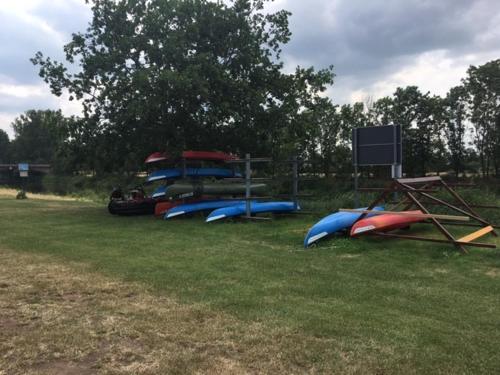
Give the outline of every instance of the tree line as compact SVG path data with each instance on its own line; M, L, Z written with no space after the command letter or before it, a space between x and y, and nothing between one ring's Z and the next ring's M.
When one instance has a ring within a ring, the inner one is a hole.
M445 97L424 93L415 86L396 89L393 95L367 103L336 105L322 93L334 83L333 66L318 70L312 67L297 67L293 73L284 73L280 49L292 38L287 24L290 13L284 10L273 13L265 13L265 0L235 0L229 3L203 0L123 0L114 2L92 1L93 18L85 32L75 33L65 47L66 63L58 62L38 52L31 60L56 96L68 91L70 100L79 100L83 106L83 116L67 118L58 111L29 110L13 122L15 137L12 142L0 131L0 161L50 162L60 174L83 171L101 174L142 170L144 157L156 150L168 150L174 154L184 149L206 149L279 158L297 155L308 160L325 175L343 175L351 172L351 132L354 127L399 124L403 127L404 173L414 176L434 172L453 171L457 176L469 173L479 173L484 176L499 176L500 160L500 59L469 68L461 84L451 89Z

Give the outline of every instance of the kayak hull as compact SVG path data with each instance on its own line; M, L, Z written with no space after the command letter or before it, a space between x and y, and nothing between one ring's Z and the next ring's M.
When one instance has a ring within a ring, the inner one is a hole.
M186 168L186 176L191 177L210 177L221 178L240 177L240 173L235 173L233 170L224 168ZM180 168L170 168L168 169L163 169L152 172L147 178L146 182L150 183L156 181L181 178L183 174L183 170Z
M181 156L186 159L193 160L202 160L219 161L236 160L239 158L233 155L221 152L213 151L188 151L184 151Z
M300 207L293 202L251 202L250 206L251 210L251 214L264 213L281 213L292 212L300 209ZM246 214L246 203L218 209L211 212L207 218L205 222L210 222L232 217L242 216L242 215Z
M198 197L202 195L219 195L217 196L226 195L244 195L246 191L246 188L244 184L236 183L222 183L212 182L214 183L198 182L194 183L188 182L177 182L167 186L160 186L153 192L152 197L155 198L181 198ZM264 194L267 190L267 184L251 184L251 191L252 195L259 195Z
M325 217L310 228L304 240L304 247L308 247L319 240L333 234L350 228L353 224L362 214L347 212L336 212ZM383 207L376 206L373 210L382 211ZM367 209L366 208L360 208L360 210Z
M168 160L169 158L168 154L164 152L154 152L154 153L148 156L145 161L146 164L152 163L160 161Z
M357 222L352 226L350 234L352 236L356 236L361 234L375 231L384 232L407 227L411 224L418 223L427 219L423 218L412 216L386 214L384 215L377 215L363 219ZM404 211L406 212L416 214L423 214L419 209L414 211Z
M245 202L244 200L208 200L210 201L205 201L194 203L181 204L174 207L167 211L164 216L164 219L171 219L171 218L196 212L206 211L241 204Z

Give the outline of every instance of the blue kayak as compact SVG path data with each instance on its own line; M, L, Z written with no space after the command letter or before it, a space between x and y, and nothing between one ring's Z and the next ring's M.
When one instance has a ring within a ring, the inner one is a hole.
M222 168L186 168L186 176L193 177L214 177L219 178L240 177L242 174L237 173L230 169ZM147 178L146 182L151 182L161 180L170 179L174 179L182 177L182 168L171 168L167 169L157 170L151 173Z
M194 203L182 204L172 208L165 213L164 219L169 219L173 217L190 213L202 211L210 210L237 205L241 204L246 202L243 200L211 200L207 201L199 202Z
M165 196L167 187L168 186L162 185L155 189L156 190L152 193L151 197L154 198L159 198Z
M351 227L354 223L361 215L361 214L346 212L338 212L329 215L323 218L312 227L307 234L304 241L304 247L308 247L315 242L324 237ZM378 206L373 210L381 211L385 208ZM367 217L374 216L368 213ZM360 208L360 210L367 209L365 208Z
M262 213L271 213L290 212L300 210L300 207L293 202L251 202L251 214ZM211 212L209 216L207 217L206 222L210 222L226 218L240 216L246 214L246 203L218 209Z

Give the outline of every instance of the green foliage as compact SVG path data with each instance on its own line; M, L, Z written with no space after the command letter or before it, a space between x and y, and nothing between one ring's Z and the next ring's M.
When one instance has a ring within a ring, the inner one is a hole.
M84 121L77 123L75 132L82 135L84 148L93 157L92 168L105 171L126 167L136 167L147 153L159 149L176 150L205 147L242 153L251 151L255 154L281 155L282 148L295 147L298 139L304 139L301 124L303 110L314 106L320 92L333 82L332 68L318 71L298 67L294 74L283 74L280 59L281 45L289 41L288 12L283 10L272 14L263 13L264 0L238 0L229 4L204 0L181 0L123 1L114 2L92 1L93 19L86 32L74 34L71 42L64 47L68 64L77 62L81 69L78 73L71 73L65 65L45 57L39 52L32 60L40 69L40 74L57 96L67 89L71 96L83 101ZM120 161L112 158L120 154Z
M473 138L479 157L483 176L488 177L490 174L490 169L494 171L496 177L500 177L500 59L486 63L480 67L471 66L467 72L468 77L464 79L464 84L467 90L470 108L470 119L473 125Z
M8 136L6 132L1 129L0 130L0 163L6 163L11 160L10 159L10 141Z
M15 119L12 125L15 134L15 138L11 143L11 159L17 162L42 163L48 163L54 165L56 171L60 165L59 161L65 158L64 151L64 145L68 136L67 128L68 120L62 115L61 111L43 110L29 110Z
M445 132L447 140L447 144L451 158L450 163L455 173L456 177L465 172L466 154L466 131L467 133L466 121L468 117L467 110L467 92L464 86L458 86L450 89L445 100L446 119Z

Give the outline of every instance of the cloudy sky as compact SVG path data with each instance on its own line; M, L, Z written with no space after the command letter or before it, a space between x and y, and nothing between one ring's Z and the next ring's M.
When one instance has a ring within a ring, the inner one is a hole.
M322 67L334 64L336 76L335 84L328 93L336 103L350 103L391 94L397 86L417 85L424 91L442 95L451 87L459 83L469 65L477 65L500 57L500 1L494 0L275 0L270 9L284 8L291 11L290 28L293 34L291 42L284 48L285 69L292 71L296 65ZM39 49L47 56L62 60L62 46L69 41L72 32L83 31L91 16L89 8L83 0L2 0L0 12L0 127L12 135L10 124L14 118L27 109L61 109L67 115L80 113L78 104L51 95L46 84L37 76L37 69L28 61Z

